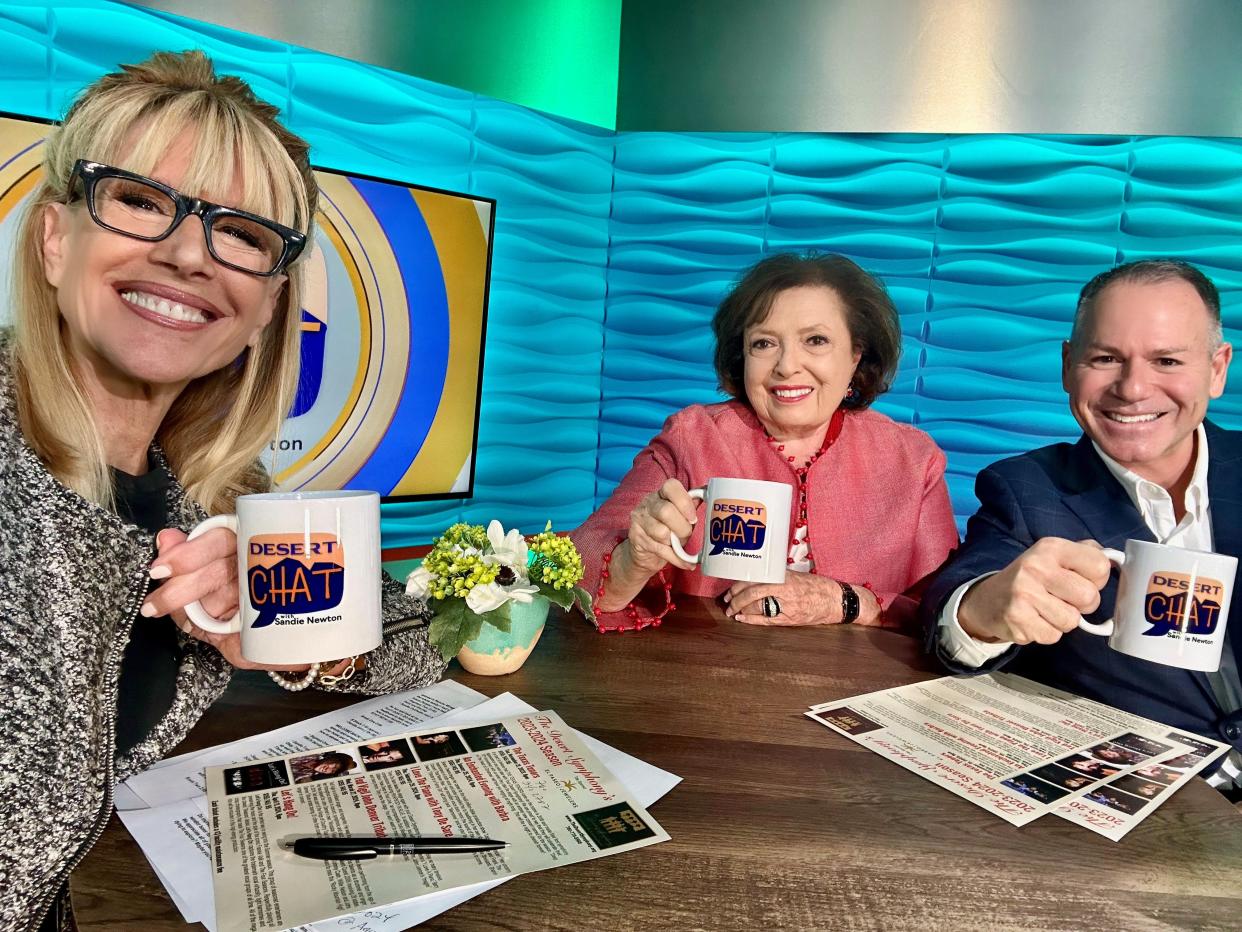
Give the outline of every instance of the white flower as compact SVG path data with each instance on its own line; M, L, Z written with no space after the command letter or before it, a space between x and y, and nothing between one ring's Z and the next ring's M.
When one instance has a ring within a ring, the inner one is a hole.
M486 563L508 566L522 579L526 578L528 551L526 540L517 529L512 529L506 535L499 521L493 519L488 526L486 533L492 550L491 554L484 555L481 559Z
M530 602L538 590L534 587L526 587L517 585L507 588L494 582L477 585L470 590L466 597L467 607L476 614L481 614L494 610L509 601Z
M406 594L416 598L425 598L430 588L430 584L437 576L421 565L407 577Z
M512 601L524 603L530 603L535 596L539 594L539 590L536 586L522 585L516 583L505 589Z
M508 595L503 588L495 583L486 583L474 586L466 595L466 601L467 607L476 614L482 614L497 608L508 600Z

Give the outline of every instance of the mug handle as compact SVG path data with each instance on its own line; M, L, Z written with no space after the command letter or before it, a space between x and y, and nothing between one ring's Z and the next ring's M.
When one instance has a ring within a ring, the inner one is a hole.
M670 532L670 544L675 553L682 559L691 563L699 563L702 555L702 551L695 554L689 554L683 547L676 534ZM698 488L687 491L690 497L699 501L703 501L705 497L705 488Z
M1111 636L1115 629L1114 618L1101 623L1088 622L1085 618L1080 617L1078 628L1089 633L1104 636ZM1113 564L1120 569L1124 566L1126 557L1123 552L1113 549L1106 548L1103 552Z
M193 623L204 630L212 633L223 634L237 633L241 630L240 609L230 618L226 620L217 619L206 611L197 599L183 607L184 611ZM197 525L188 535L187 540L192 540L211 530L221 527L229 528L236 536L239 530L239 524L236 515L221 514L211 517Z

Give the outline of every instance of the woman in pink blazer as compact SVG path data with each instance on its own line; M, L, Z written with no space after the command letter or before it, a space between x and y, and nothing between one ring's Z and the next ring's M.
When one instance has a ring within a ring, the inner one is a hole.
M583 554L601 630L635 629L657 624L672 604L672 591L723 598L729 617L751 624L810 625L844 623L912 627L915 602L907 590L941 564L958 541L944 476L945 456L927 434L869 409L871 402L889 387L901 350L898 313L882 284L844 256L783 254L764 259L747 272L721 304L712 323L717 341L715 365L722 389L733 398L722 404L689 406L669 418L604 505L571 535ZM669 543L671 533L697 550L703 533L688 491L715 477L741 477L789 483L794 488L786 581L782 584L736 583L705 576L676 555Z

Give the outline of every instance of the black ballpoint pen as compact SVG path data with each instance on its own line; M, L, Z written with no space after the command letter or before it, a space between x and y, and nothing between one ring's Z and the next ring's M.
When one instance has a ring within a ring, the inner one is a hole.
M397 837L387 838L365 837L301 837L281 846L299 856L323 860L353 860L372 859L380 855L476 853L501 849L507 847L508 842L487 838L457 837Z

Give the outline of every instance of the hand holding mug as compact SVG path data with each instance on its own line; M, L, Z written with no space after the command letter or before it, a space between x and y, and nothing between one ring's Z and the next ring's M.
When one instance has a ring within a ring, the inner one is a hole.
M193 625L182 606L197 600L214 616L227 617L237 611L236 538L229 529L217 528L190 542L185 533L176 529L166 529L157 536L159 555L152 565L152 578L165 581L152 591L144 605L144 613L150 616L169 615L182 631L191 637L212 645L235 669L288 670L290 665L258 664L243 657L240 633L213 633Z
M1074 542L1049 536L1038 541L1001 571L980 581L969 589L959 605L958 619L963 629L971 636L985 640L1048 644L1055 643L1067 632L1077 628L1083 616L1098 608L1101 591L1109 580L1110 560L1095 541Z
M160 532L156 540L159 556L151 563L150 576L162 583L150 592L142 607L142 613L150 618L169 614L183 631L189 622L183 606L199 600L209 613L218 617L228 617L236 612L238 603L236 536L227 528L217 528L192 541L181 530L169 528Z
M660 489L645 496L631 514L628 539L631 563L650 577L670 564L685 570L693 570L697 564L680 558L673 550L670 541L674 536L682 541L688 540L697 521L696 503L679 480L672 477L663 483Z

